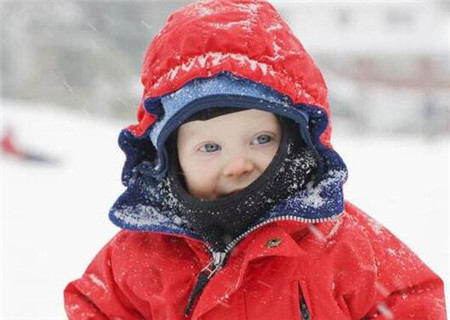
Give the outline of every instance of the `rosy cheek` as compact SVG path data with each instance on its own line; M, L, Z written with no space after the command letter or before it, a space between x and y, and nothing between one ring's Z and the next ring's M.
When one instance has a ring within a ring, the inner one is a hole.
M215 192L216 186L215 184L216 180L213 172L207 168L200 166L196 166L195 168L191 167L191 171L185 174L185 178L187 186L189 193L199 198L209 199L215 196Z
M258 155L257 160L258 166L262 173L266 168L267 168L273 159L276 153L277 149L277 147L273 147L275 148L272 148L264 150L264 152Z

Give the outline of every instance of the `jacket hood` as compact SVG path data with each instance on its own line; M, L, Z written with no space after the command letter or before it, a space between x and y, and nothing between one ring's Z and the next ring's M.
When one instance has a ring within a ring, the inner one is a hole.
M293 102L320 107L330 116L326 86L321 73L296 37L271 4L265 1L253 0L214 0L210 1L196 1L176 11L169 17L165 26L153 40L147 50L144 61L141 78L144 89L138 113L138 124L128 127L129 131L137 136L143 135L154 122L156 114L144 106L145 101L176 91L192 79L210 77L222 71L229 71L240 77L253 80L276 90L291 98ZM331 127L329 125L321 136L322 143L327 146L330 144Z
M275 206L256 223L278 218L289 216L308 222L316 222L334 217L342 212L344 207L342 185L347 176L345 164L330 144L331 125L326 85L320 72L301 44L273 7L265 1L247 0L213 0L194 2L174 12L169 18L165 26L150 44L146 54L142 71L143 95L138 110L138 123L123 130L119 137L119 145L127 156L121 180L127 188L116 202L110 212L110 219L120 227L133 230L151 230L195 236L184 221L170 211L167 198L157 190L166 169L164 142L168 135L189 116L200 110L220 104L224 97L229 99L223 106L263 109L290 118L299 124L299 134L323 158L324 172L317 184L309 186L297 195Z

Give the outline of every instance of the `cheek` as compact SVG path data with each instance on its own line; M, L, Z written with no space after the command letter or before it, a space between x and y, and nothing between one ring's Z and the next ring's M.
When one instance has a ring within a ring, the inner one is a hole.
M262 173L266 169L272 161L278 149L278 145L269 148L261 150L257 156L257 160L258 166Z
M200 198L204 198L204 199L213 197L215 193L217 178L216 172L209 166L204 163L196 162L191 163L185 163L182 167L183 172L188 192L193 195Z

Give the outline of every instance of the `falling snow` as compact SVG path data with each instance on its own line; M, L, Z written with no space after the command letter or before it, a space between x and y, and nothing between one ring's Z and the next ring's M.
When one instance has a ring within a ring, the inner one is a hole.
M107 289L107 288L106 284L95 275L93 274L88 274L89 279L97 286L102 289L106 291Z
M60 156L63 162L60 166L52 167L16 161L2 157L3 176L2 205L3 238L12 245L3 248L3 310L5 318L34 318L39 312L49 318L61 319L65 317L62 305L62 290L69 280L76 278L86 267L86 263L118 230L107 220L107 213L114 200L124 190L120 183L120 174L124 158L117 145L117 135L125 124L98 119L82 112L75 112L36 104L16 103L3 99L2 122L15 124L21 142ZM448 211L445 200L449 191L442 176L448 176L448 171L442 172L449 160L448 145L446 141L436 141L432 143L410 138L354 137L342 136L334 139L335 148L340 150L350 170L350 177L345 187L346 196L364 208L408 244L434 270L443 277L448 289L448 248L446 237L448 229L442 214ZM416 184L405 183L412 172L416 172L416 181L425 181L419 191ZM380 224L374 221L371 226L382 235L383 231ZM417 235L428 229L433 230L424 238ZM375 163L380 170L367 170ZM379 158L379 152L394 156ZM402 279L396 279L396 286L402 287ZM381 282L377 289L382 296L383 291ZM34 264L29 264L30 256L35 257ZM414 157L410 156L412 150L417 150ZM415 170L425 166L429 170ZM402 294L404 300L408 295Z
M387 319L393 319L394 317L394 316L391 310L383 303L379 303L377 306L377 308L382 315Z

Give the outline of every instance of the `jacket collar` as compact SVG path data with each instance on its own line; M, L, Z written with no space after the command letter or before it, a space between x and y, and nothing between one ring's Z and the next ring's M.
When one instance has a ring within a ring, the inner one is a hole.
M148 177L137 175L131 180L127 189L119 198L111 210L109 215L112 222L121 227L130 230L163 232L178 235L184 235L197 239L201 239L189 227L186 221L161 205L162 200L158 194L158 182ZM313 223L330 220L342 213L344 208L342 185L346 178L346 170L330 170L323 175L321 180L315 185L309 185L293 197L280 202L267 212L251 226L250 230L268 222L284 220L296 220L300 222Z
M336 233L342 222L342 218L336 218L326 223L316 224L312 224L289 221L284 221L271 223L257 230L239 244L231 254L223 268L224 272L217 273L214 277L214 289L204 291L201 296L197 307L192 315L192 319L197 319L230 296L239 288L244 280L244 277L249 266L255 260L267 257L282 257L293 258L298 261L307 259L310 253L309 246L325 247L328 242ZM200 261L208 262L204 249L199 242L186 239L188 244L198 256Z

